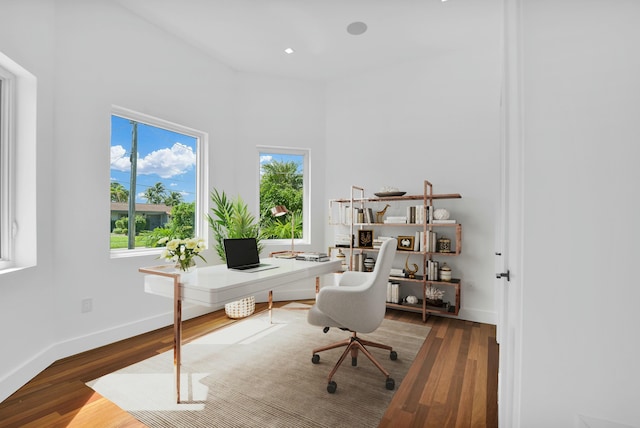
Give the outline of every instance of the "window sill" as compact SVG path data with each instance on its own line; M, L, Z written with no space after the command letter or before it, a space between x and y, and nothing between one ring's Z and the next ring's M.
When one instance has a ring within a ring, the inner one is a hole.
M124 258L144 256L148 256L153 255L158 256L162 253L162 248L145 248L141 249L135 249L131 250L127 249L122 249L110 250L110 258L115 259L120 258Z

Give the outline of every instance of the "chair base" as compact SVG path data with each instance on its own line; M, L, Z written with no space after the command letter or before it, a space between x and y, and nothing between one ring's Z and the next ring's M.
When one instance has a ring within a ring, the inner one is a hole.
M327 350L343 347L346 347L341 356L331 371L328 376L328 392L335 392L336 384L332 379L335 374L345 359L348 354L351 354L352 360L352 366L357 366L357 357L360 350L386 377L386 387L390 390L394 389L394 382L389 373L366 348L368 346L383 349L390 351L390 359L394 360L397 359L397 354L392 347L387 345L362 339L357 336L357 333L352 331L352 336L348 339L333 343L329 345L314 349L313 352L312 363L319 363L319 357L318 353Z

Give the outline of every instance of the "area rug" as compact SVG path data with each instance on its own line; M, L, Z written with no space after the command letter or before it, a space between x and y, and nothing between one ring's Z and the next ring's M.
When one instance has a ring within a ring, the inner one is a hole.
M327 375L343 351L337 349L320 353L320 364L311 363L311 349L347 338L350 333L334 328L324 335L322 329L306 323L304 305L294 303L273 311L273 324L269 323L268 312L263 312L206 335L183 346L182 351L181 404L176 404L174 394L173 351L166 352L87 383L93 389L150 427L374 427L378 425L394 393L400 385L429 331L428 326L385 320L375 332L362 336L367 339L392 345L399 355L396 361L389 360L389 352L375 348L370 349L395 380L395 390L386 390L384 375L362 354L358 359L358 365L353 367L349 357L334 377L338 389L332 394L327 392Z

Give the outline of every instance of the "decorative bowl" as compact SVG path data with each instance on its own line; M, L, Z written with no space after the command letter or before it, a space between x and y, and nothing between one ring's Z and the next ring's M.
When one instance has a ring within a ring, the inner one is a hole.
M381 197L385 197L402 196L406 194L406 192L398 191L394 191L396 192L377 192L373 194L376 196Z

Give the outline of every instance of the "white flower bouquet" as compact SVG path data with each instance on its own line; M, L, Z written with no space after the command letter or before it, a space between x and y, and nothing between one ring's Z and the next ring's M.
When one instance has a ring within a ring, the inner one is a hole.
M207 262L200 253L207 248L203 239L199 238L177 239L170 239L166 237L159 240L157 244L161 245L166 244L165 248L159 257L169 261L175 262L179 266L182 271L186 271L195 264L194 258L198 257Z

